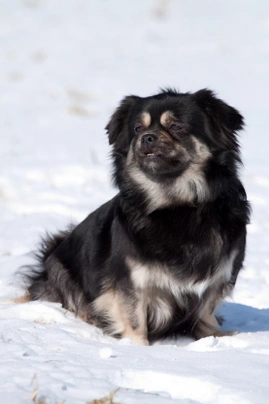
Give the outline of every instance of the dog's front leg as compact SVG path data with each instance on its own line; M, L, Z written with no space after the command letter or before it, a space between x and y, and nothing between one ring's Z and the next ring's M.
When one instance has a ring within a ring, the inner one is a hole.
M130 312L128 324L126 323L125 331L121 335L126 338L130 338L134 344L149 345L148 336L147 337L148 332L147 323L147 308L145 300L142 294L138 294L136 297L136 302L132 305L134 309Z
M97 298L93 303L93 306L95 314L101 321L97 322L102 324L102 318L106 326L102 328L107 333L111 335L119 335L123 338L130 338L134 344L149 345L147 334L147 316L146 305L142 296L132 297L126 294L122 291L117 291L113 289L110 289Z

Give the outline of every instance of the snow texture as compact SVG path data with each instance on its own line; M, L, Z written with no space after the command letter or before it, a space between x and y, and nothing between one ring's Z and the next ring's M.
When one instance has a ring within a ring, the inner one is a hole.
M0 0L0 281L0 378L1 404L22 404L44 399L47 404L82 404L107 395L119 387L113 401L123 404L213 403L218 404L269 403L269 168L268 104L269 64L269 2L246 0L189 0L139 0L135 1L113 0ZM112 197L116 192L110 181L109 149L104 129L109 117L122 97L127 94L151 95L167 84L185 91L195 91L204 87L212 88L226 101L240 110L246 118L246 130L241 136L245 166L242 175L253 209L252 221L248 228L248 243L245 269L240 274L233 298L221 306L220 313L225 317L224 328L239 330L236 336L218 338L210 337L197 341L181 338L175 341L166 341L147 347L132 345L129 339L118 341L103 335L101 331L76 318L57 304L43 302L15 303L11 300L24 294L23 286L14 274L20 266L33 262L30 252L34 250L42 233L67 227L68 223L81 221L88 213Z

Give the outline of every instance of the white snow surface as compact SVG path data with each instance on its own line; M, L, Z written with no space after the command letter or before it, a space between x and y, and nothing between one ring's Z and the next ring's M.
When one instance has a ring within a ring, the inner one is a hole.
M269 138L268 133L269 35L269 2L246 0L142 0L133 1L115 0L0 0L0 309L0 404L22 404L32 402L84 404L107 395L118 388L114 401L122 404L211 403L224 404L269 403L269 397ZM20 266L34 262L30 253L36 248L41 233L65 228L71 222L77 223L117 192L111 185L109 150L104 128L111 114L123 96L132 93L144 96L156 93L160 87L171 85L183 91L194 91L206 87L212 88L226 101L240 110L246 119L246 129L241 136L245 167L242 171L242 178L253 207L252 221L248 228L248 242L245 268L240 274L233 297L219 308L225 320L223 328L239 330L237 336L216 338L210 337L195 341L184 338L158 343L149 347L132 345L128 338L118 341L103 335L101 331L77 318L59 305L45 302L14 303L13 298L24 294L24 286L15 275Z

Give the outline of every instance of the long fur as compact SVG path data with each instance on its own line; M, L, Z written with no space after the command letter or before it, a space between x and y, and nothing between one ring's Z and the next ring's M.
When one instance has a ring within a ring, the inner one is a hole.
M245 253L246 231L250 210L245 191L238 177L238 168L241 162L237 132L243 128L243 119L238 111L221 100L210 90L204 89L194 93L179 93L171 89L164 89L161 93L150 97L127 96L112 116L106 128L110 143L113 147L114 181L120 192L111 200L92 213L76 227L44 239L37 257L39 262L27 271L28 292L31 298L58 302L87 321L103 329L106 333L119 337L128 337L137 343L146 344L157 339L183 334L196 338L222 334L214 313L219 303L233 290L238 274L242 267Z

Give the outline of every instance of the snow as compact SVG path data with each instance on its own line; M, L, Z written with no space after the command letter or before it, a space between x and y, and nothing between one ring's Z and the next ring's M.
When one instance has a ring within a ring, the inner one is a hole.
M150 0L128 2L121 0L106 1L64 0L0 0L0 9L0 249L0 387L2 404L22 404L39 399L49 403L85 404L117 390L113 401L124 404L208 403L221 404L268 403L269 389L269 168L268 161L269 137L267 133L269 68L269 1L236 0L202 1ZM149 347L133 346L128 338L118 341L103 335L100 330L76 318L59 305L45 302L14 303L14 297L20 297L25 291L15 273L20 266L34 262L30 252L34 250L42 233L64 228L71 222L79 222L92 210L112 197L116 191L110 184L109 148L104 129L110 115L124 95L132 93L144 96L154 93L168 84L184 91L193 91L209 86L229 103L239 109L246 118L246 130L241 136L245 166L241 174L254 210L248 230L248 245L244 271L240 274L233 297L219 308L225 318L224 329L239 331L236 335L218 338L210 337L197 341L181 338L175 341L163 341Z

